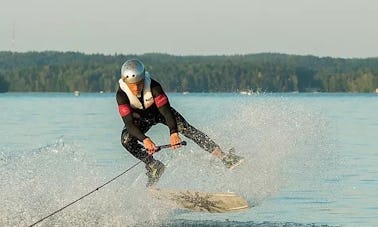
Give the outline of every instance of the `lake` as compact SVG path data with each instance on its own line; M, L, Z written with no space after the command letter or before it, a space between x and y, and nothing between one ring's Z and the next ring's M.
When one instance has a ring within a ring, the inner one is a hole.
M186 189L217 192L233 191L244 196L253 207L247 211L223 214L196 213L176 209L170 204L152 198L145 188L146 178L144 165L140 164L101 189L41 222L38 226L269 226L378 226L378 94L320 93L281 93L244 95L236 93L192 93L186 94L168 93L170 102L191 124L205 132L226 150L233 148L247 160L241 166L231 171L227 169L216 159L187 139L188 145L177 150L162 150L154 156L165 163L167 168L158 185L162 188ZM118 114L114 93L82 93L79 97L69 93L2 93L0 97L1 112L0 149L0 193L1 197L0 216L0 226L28 226L98 187L138 162L120 145L120 134L123 124ZM158 125L147 132L156 144L168 144L170 131L164 126Z

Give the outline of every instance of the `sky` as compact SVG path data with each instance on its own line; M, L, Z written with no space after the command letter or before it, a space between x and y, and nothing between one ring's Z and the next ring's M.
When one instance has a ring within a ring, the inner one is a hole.
M94 53L107 54L129 54L162 53L177 55L227 55L264 53L268 52L326 57L359 58L378 57L378 0L132 0L0 0L0 51L15 51L19 52L52 50L57 51L76 51L90 54Z

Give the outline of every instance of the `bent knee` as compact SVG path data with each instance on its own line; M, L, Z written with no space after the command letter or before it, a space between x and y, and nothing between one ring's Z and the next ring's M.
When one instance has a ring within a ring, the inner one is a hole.
M132 141L131 137L128 132L123 132L121 136L121 144L125 147Z

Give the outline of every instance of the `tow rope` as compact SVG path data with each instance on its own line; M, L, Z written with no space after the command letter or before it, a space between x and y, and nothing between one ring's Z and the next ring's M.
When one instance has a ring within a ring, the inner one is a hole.
M136 163L118 175L109 180L100 186L91 191L77 199L73 201L59 209L44 217L30 225L28 226L30 227L34 226L48 218L60 212L66 208L74 204L88 196L93 193L97 191L108 184L120 177L138 165L143 161L141 160ZM171 145L169 144L164 145L158 146L156 151L154 152L157 152L163 149L171 147ZM179 145L185 145L187 144L186 141L181 141L183 142L174 145L174 146Z

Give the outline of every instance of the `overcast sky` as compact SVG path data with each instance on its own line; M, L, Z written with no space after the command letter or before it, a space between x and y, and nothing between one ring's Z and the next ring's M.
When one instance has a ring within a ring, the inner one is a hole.
M63 51L77 51L86 53L123 54L139 54L155 52L179 55L224 55L270 52L305 55L340 57L378 57L378 0L131 0L0 0L0 50L14 50L19 52L52 50Z

